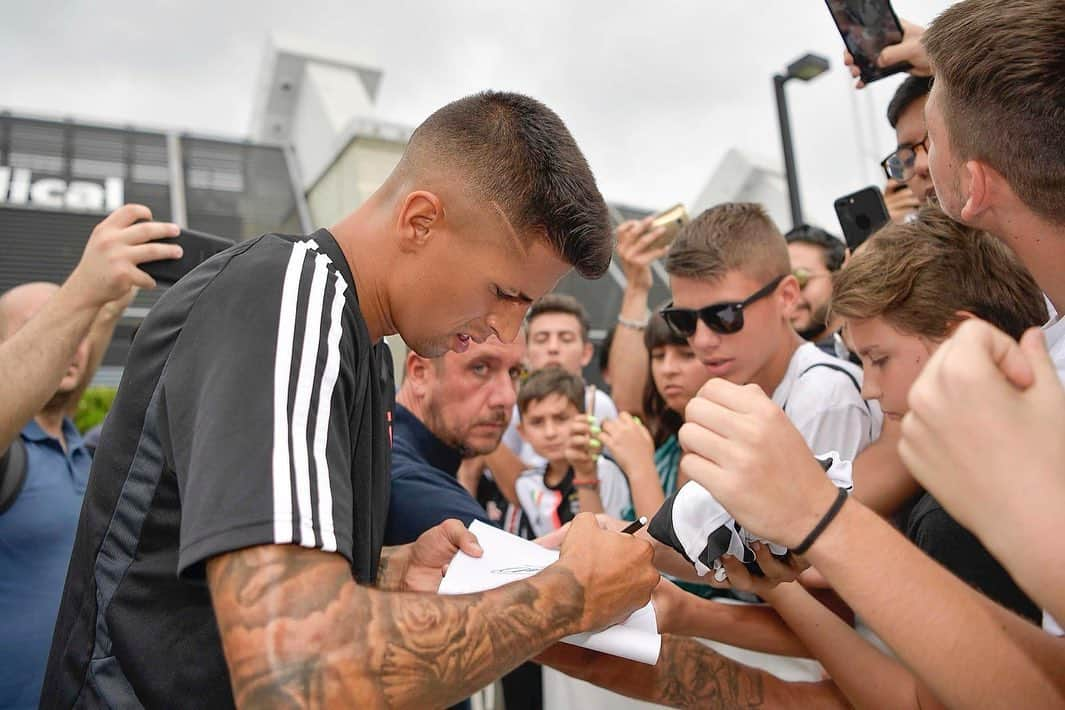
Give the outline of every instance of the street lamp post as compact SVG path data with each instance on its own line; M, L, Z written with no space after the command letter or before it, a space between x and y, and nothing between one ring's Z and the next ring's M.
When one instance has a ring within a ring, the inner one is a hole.
M785 84L792 79L808 81L827 71L830 65L827 59L815 54L807 54L788 65L785 73L773 75L773 79L788 190L789 201L793 227L799 226L803 221L797 171L785 88Z

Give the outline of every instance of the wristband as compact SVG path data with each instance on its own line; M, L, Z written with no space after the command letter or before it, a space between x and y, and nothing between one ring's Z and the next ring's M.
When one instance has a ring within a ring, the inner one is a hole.
M837 515L848 498L848 494L845 488L839 488L836 499L825 514L813 529L802 541L799 545L791 549L792 553L799 556L804 555Z
M650 317L649 315L641 320L635 320L629 319L619 316L617 320L618 325L634 330L643 331L648 327L650 321Z
M579 489L598 489L599 485L599 479L590 479L588 480L574 480L573 483L574 488Z

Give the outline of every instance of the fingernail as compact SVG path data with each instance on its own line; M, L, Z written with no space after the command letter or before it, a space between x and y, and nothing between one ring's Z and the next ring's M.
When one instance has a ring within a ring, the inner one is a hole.
M598 439L592 438L589 442L589 446L595 448L600 448L602 445L600 441Z
M472 543L471 546L474 550L478 552L483 554L483 548L477 543Z
M597 426L598 425L594 425L590 427L590 432L593 434L598 434L602 431L601 427Z
M760 550L762 545L758 542L753 542L751 546L751 549L756 552Z

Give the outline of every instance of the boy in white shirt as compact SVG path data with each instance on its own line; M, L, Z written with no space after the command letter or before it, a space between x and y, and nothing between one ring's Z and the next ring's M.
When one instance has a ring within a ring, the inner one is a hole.
M520 477L516 483L517 498L533 535L539 537L559 528L581 512L602 513L618 518L631 504L627 480L615 463L597 452L602 446L595 436L599 431L597 422L584 412L585 387L582 379L556 366L536 371L523 385L517 398L520 417L519 432L546 463Z

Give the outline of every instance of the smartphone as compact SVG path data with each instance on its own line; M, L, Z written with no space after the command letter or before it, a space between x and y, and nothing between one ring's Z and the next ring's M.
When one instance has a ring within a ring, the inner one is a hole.
M900 43L903 38L903 30L889 0L825 0L844 42L861 73L861 80L867 84L893 74L909 70L913 67L906 62L882 68L877 65L877 57L885 47Z
M159 285L172 285L200 264L216 254L232 246L234 242L224 238L193 230L182 229L177 237L161 239L157 243L179 244L183 250L182 258L152 261L141 264L140 268L154 278Z
M890 221L890 217L880 190L877 186L870 186L835 200L834 206L847 244L852 253L874 233Z
M672 207L655 215L651 223L650 229L654 230L662 227L666 230L651 246L656 249L669 246L676 237L682 227L688 223L690 219L684 205L678 203Z

